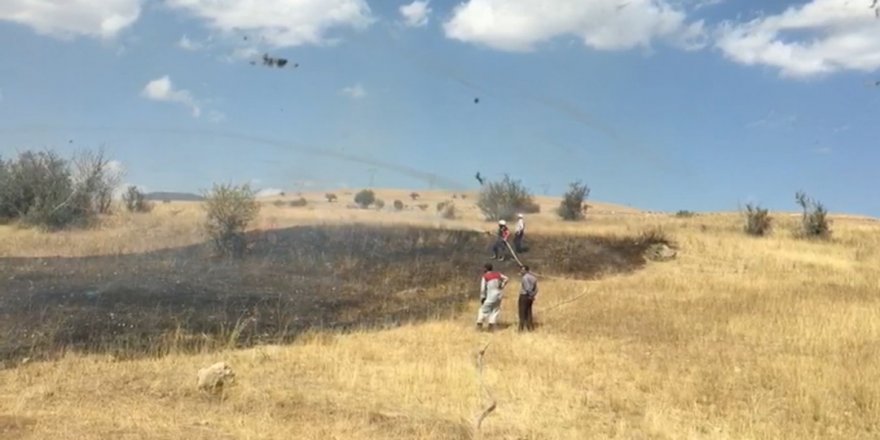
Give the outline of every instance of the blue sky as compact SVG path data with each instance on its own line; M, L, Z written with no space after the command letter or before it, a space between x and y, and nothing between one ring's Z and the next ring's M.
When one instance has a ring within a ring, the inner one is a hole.
M252 182L257 187L289 190L368 186L476 188L475 171L494 179L508 173L538 193L560 194L571 180L582 179L592 187L592 198L655 210L730 210L753 201L773 209L795 210L794 191L804 190L836 211L880 216L880 200L873 186L880 157L876 132L880 95L880 23L867 0L758 1L754 0L469 0L465 1L289 0L237 1L231 0L3 0L0 11L0 153L6 158L21 150L49 148L68 154L79 148L103 147L126 168L126 181L153 190L200 191L217 182ZM264 53L291 60L285 68L263 67L258 58Z

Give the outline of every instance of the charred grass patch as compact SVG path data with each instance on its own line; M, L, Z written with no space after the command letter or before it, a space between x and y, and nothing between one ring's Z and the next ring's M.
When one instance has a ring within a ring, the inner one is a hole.
M306 330L322 328L340 330L391 325L456 314L471 299L475 298L479 272L489 253L487 237L477 232L409 227L346 225L300 227L249 235L247 256L240 260L216 259L210 243L140 254L69 258L0 258L0 335L0 359L46 358L69 350L110 353L123 357L288 342ZM520 257L535 270L546 274L586 279L608 274L636 270L644 265L643 252L650 243L630 238L531 235L529 252ZM514 276L515 262L497 263L498 268Z

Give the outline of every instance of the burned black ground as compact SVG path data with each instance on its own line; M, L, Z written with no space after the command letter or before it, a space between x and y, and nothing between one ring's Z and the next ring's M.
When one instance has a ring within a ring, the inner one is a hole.
M458 312L463 304L477 296L478 277L488 256L489 237L475 232L395 227L349 225L292 228L248 237L252 245L247 257L238 261L216 260L209 243L136 255L75 258L0 259L0 360L28 357L42 358L68 350L110 352L122 356L164 353L168 349L207 349L222 345L288 341L308 328L344 329L388 325ZM530 251L521 256L537 273L584 278L634 270L644 265L643 251L648 244L638 240L555 236L530 236ZM495 266L513 277L516 265L509 261Z

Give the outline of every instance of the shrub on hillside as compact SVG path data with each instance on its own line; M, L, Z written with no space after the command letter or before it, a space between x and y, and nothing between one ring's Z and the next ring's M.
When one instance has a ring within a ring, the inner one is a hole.
M500 182L489 182L482 187L478 200L477 205L487 220L512 220L517 213L537 213L541 209L534 201L531 194L520 181L512 179L506 175Z
M130 212L140 213L149 212L153 206L146 200L145 194L136 187L138 186L130 185L122 197L125 208Z
M298 199L292 200L289 202L289 206L292 207L303 207L307 206L308 202L307 201L304 197L299 197Z
M377 210L381 210L384 209L385 205L385 204L384 200L380 199L376 199L373 203L373 205Z
M797 192L795 196L797 204L801 206L803 210L800 235L806 238L827 238L831 236L830 221L828 218L828 212L823 204L810 198L803 192Z
M448 220L452 220L456 218L456 208L454 203L450 201L450 202L445 203L439 211L441 217Z
M204 206L207 216L205 227L208 234L215 246L216 251L220 254L227 257L242 257L246 248L245 232L247 227L258 215L260 206L256 199L255 193L247 184L239 186L227 184L219 185L215 184L212 190L207 194Z
M675 213L675 217L680 218L690 218L695 216L696 214L695 212L687 210L680 210Z
M399 200L395 200L393 203L393 206L396 211L402 211L404 208L405 207L403 202Z
M325 197L328 202L329 203L333 203L337 201L338 199L337 195L332 193L329 193L325 194Z
M585 217L586 209L584 202L589 195L590 189L580 181L570 183L568 191L565 194L557 210L557 214L562 220L569 221L574 221L581 220Z
M418 193L414 192L413 192L409 194L409 197L414 201L416 201L420 196Z
M354 201L357 205L363 209L366 209L376 201L375 193L371 190L364 189L357 193L354 197Z
M429 205L427 204L420 204L416 206L422 211L426 211L428 209Z
M18 220L28 225L53 230L77 224L84 225L97 213L92 202L94 194L85 192L85 187L74 181L69 162L52 152L25 152L20 154L17 159L5 162L3 166L2 179L0 183L0 217L7 221Z
M75 155L72 161L72 177L75 190L80 198L82 203L86 204L85 209L97 214L109 214L112 206L114 192L121 184L123 173L119 166L108 159L102 150L93 151L89 150L84 150Z
M744 229L747 234L755 236L765 236L770 232L772 220L767 209L762 208L759 206L750 203L746 205L746 210L745 214L746 218L746 223Z

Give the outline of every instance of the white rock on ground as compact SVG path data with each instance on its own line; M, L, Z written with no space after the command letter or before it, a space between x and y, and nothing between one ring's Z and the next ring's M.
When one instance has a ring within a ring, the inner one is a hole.
M224 385L234 382L235 374L231 367L224 362L218 362L208 367L198 370L198 389L215 392L222 389Z

